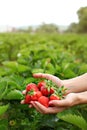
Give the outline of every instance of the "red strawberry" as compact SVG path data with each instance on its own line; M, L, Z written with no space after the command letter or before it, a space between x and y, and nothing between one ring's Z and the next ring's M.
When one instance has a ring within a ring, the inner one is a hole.
M53 94L54 93L54 89L52 87L50 90L50 94Z
M24 102L25 104L29 104L31 100L31 96L27 94L25 97L25 101Z
M52 88L48 88L50 87L46 88L46 86L42 86L41 89L41 93L45 96L49 96L49 95L54 93L54 89Z
M33 101L37 101L42 95L43 94L39 91L37 91L32 94L34 95L31 95L31 100Z
M48 96L50 94L50 90L49 92L48 89L44 86L41 87L41 92L44 96Z
M45 106L46 107L50 106L49 105L49 98L44 96L41 96L38 100L38 102Z
M26 90L27 92L31 90L38 91L37 85L35 83L31 83L26 86Z
M40 90L41 88L41 87L46 85L45 81L40 81L37 86Z
M53 100L60 100L60 97L54 94L53 93L50 97L50 101Z

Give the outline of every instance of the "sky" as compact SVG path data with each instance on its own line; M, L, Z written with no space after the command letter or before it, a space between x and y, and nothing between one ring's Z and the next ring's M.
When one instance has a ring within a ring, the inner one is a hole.
M87 0L0 0L0 26L11 26L15 27L26 26L39 25L43 23L48 23L46 24L53 23L59 25L66 25L64 26L71 24L73 22L78 22L78 18L77 11L81 8L79 7L83 7L87 6Z

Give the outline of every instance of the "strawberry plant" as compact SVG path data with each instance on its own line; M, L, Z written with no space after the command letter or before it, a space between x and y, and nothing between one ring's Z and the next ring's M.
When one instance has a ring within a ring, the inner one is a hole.
M57 34L35 34L31 35L27 33L2 33L4 34L0 34L0 128L1 130L5 130L9 129L10 130L26 130L30 129L31 130L41 130L45 129L50 130L58 130L56 129L65 130L75 130L86 129L87 119L86 115L87 111L86 106L82 106L76 107L60 114L59 113L55 115L43 115L39 113L33 108L29 108L27 103L30 101L32 96L32 100L37 100L35 99L39 96L43 96L49 98L46 100L52 100L56 98L62 99L64 93L63 92L64 86L63 88L63 85L61 89L56 89L59 90L55 93L53 92L57 90L52 90L56 87L50 89L51 85L49 81L47 86L42 80L38 81L32 77L32 74L38 72L49 73L59 77L59 78L64 79L68 79L77 76L86 72L87 72L87 43L86 45L87 40L87 36L82 34L79 35L75 34L61 34L63 35ZM27 92L26 98L22 93L22 92L30 82L36 84L40 92L36 93L38 92L31 91L31 97ZM26 104L22 105L21 106L20 101L25 98L26 99ZM82 124L79 123L82 122Z

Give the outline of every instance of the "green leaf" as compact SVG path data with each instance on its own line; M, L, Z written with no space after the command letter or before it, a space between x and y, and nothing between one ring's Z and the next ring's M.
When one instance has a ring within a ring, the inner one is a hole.
M19 64L15 61L5 61L4 60L3 65L15 71L22 72L26 71L30 68L27 66Z
M5 97L4 99L11 100L21 100L23 97L23 93L22 95L21 91L15 89L15 90L10 91Z
M1 106L0 107L0 115L4 114L7 110L9 106L8 103L7 105Z
M0 66L0 76L6 75L6 70L4 69L5 68Z
M44 69L32 69L32 73L43 73L44 71Z
M4 125L0 125L0 130L8 130L6 126Z
M10 80L8 80L8 85L10 85L13 90L13 88L16 89L20 89L22 87L20 86L15 82Z
M0 84L0 100L3 98L7 91L7 82L5 81L1 81Z
M17 67L19 73L20 72L24 72L29 70L30 68L29 67L24 65L18 64L18 69Z
M85 119L81 116L73 114L67 114L63 115L58 115L59 119L61 119L76 126L82 129L83 130L87 130L87 123Z
M64 70L63 73L65 78L72 78L76 76L76 74L70 69L68 68Z
M14 70L17 70L18 64L17 62L13 61L5 61L4 60L3 65Z
M80 67L79 72L77 73L82 74L87 72L87 64L83 63Z

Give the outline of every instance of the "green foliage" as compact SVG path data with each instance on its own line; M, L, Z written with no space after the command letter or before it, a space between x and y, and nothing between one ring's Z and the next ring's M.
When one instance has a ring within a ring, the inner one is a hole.
M59 118L74 125L82 129L82 130L86 130L87 128L87 123L85 119L81 116L80 116L73 114L65 114L67 115L58 116Z
M78 27L79 25L78 31L80 32L87 33L87 21L86 23L87 19L87 7L81 7L78 11L77 13L79 18L79 22Z
M78 23L71 23L71 24L67 30L66 32L80 33L87 33L87 6L85 7L81 7L77 12L78 17L79 21Z
M43 23L41 26L36 29L36 32L41 33L58 33L59 31L58 26L54 24L47 24Z
M53 75L57 76L62 79L69 79L84 73L87 72L87 36L85 35L74 35L76 34L59 35L56 33L50 33L50 35L46 33L40 34L35 34L31 35L27 33L16 33L12 34L8 33L10 34L0 34L0 117L0 129L8 130L29 130L27 129L34 130L45 130L43 129L52 130L59 130L57 129L64 130L81 130L82 127L80 127L79 122L83 122L82 125L84 129L87 119L86 114L87 110L85 106L83 107L78 107L74 109L79 113L78 117L76 113L72 114L72 110L64 116L57 117L56 115L43 115L37 112L34 108L30 108L26 105L21 105L20 102L23 97L22 92L25 88L27 84L33 82L37 83L41 79L36 79L32 77L32 74L35 73L40 72L53 74ZM76 120L73 119L75 118Z
M8 104L6 105L0 106L0 116L6 112L9 106Z
M23 99L23 95L20 91L15 89L16 90L11 90L11 91L7 93L3 99L12 100L22 100Z

